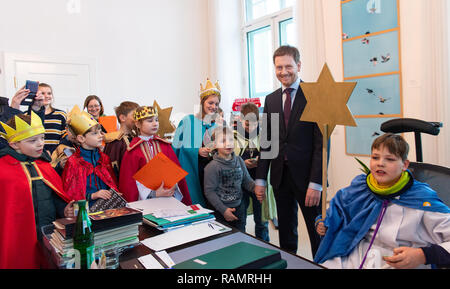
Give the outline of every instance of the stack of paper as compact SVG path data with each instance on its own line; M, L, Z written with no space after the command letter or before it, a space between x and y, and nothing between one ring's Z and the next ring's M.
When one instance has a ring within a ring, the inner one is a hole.
M143 222L160 230L168 230L178 228L190 224L215 219L212 210L205 209L198 205L187 206L176 199L172 197L163 197L159 198L154 198L146 200L129 203L128 206L134 209L139 210L143 213Z

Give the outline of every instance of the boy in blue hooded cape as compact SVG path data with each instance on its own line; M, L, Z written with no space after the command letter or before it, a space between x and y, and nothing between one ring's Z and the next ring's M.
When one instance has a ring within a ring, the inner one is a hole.
M323 238L314 260L329 268L429 268L431 264L436 265L450 265L450 210L438 197L436 193L427 184L416 181L407 169L409 164L407 157L409 147L405 140L400 136L392 134L386 134L376 139L373 143L369 174L357 176L349 187L339 190L331 201L325 220L318 216L317 231Z

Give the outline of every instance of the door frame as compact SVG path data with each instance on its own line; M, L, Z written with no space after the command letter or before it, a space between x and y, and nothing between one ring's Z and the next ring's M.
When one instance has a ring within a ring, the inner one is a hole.
M16 62L22 61L26 62L47 63L63 64L82 65L87 65L89 68L89 84L90 90L94 95L97 91L96 78L96 66L97 62L95 58L87 57L78 57L56 56L47 56L35 54L27 54L17 53L3 52L3 66L4 88L5 97L11 98L21 86L16 81Z

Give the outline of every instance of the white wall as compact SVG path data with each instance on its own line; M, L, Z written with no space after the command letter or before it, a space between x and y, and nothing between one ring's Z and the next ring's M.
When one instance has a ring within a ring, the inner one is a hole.
M192 113L194 108L193 104L198 102L199 83L205 80L209 72L209 51L208 0L172 0L168 1L154 0L81 0L81 14L69 14L65 8L68 1L56 0L15 0L0 2L0 51L48 56L64 56L91 57L97 60L97 93L103 101L108 114L113 114L113 107L125 100L133 100L143 105L152 105L155 98L162 107L174 106L173 116L179 113ZM86 96L80 96L80 105Z
M208 0L209 10L210 42L210 66L211 76L214 80L218 79L222 90L222 98L220 106L224 110L225 116L230 114L234 99L244 97L245 88L242 70L243 67L242 62L244 58L242 54L241 28L242 10L241 0ZM230 117L226 117L227 122Z

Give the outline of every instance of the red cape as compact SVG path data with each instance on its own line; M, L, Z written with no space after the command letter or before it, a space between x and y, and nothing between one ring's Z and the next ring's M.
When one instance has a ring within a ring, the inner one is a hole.
M117 181L113 170L111 166L109 157L99 150L100 156L98 161L98 165L94 168L92 164L84 160L80 155L80 150L79 147L71 157L69 157L64 168L62 178L63 182L63 186L68 196L77 201L86 199L87 177L93 173L101 179L106 185L115 190L118 191Z
M0 212L0 269L29 269L40 268L45 262L37 238L34 209L32 197L31 182L27 169L22 167L21 163L10 155L0 158L0 183L2 187L0 193L0 202L2 205ZM48 162L41 160L35 160L35 166L37 171L43 178L44 183L54 190L64 201L69 202L70 198L64 193L62 182L60 177Z
M124 198L129 202L133 202L138 200L139 194L134 177L133 179L134 174L147 164L147 159L143 151L146 151L141 144L145 141L138 137L133 139L123 157L120 170L120 177L119 179L120 191L124 194ZM165 154L165 155L179 166L181 166L171 146L167 141L155 136L153 140L157 144L159 151ZM183 196L182 202L187 205L191 205L192 203L185 177L177 184Z

